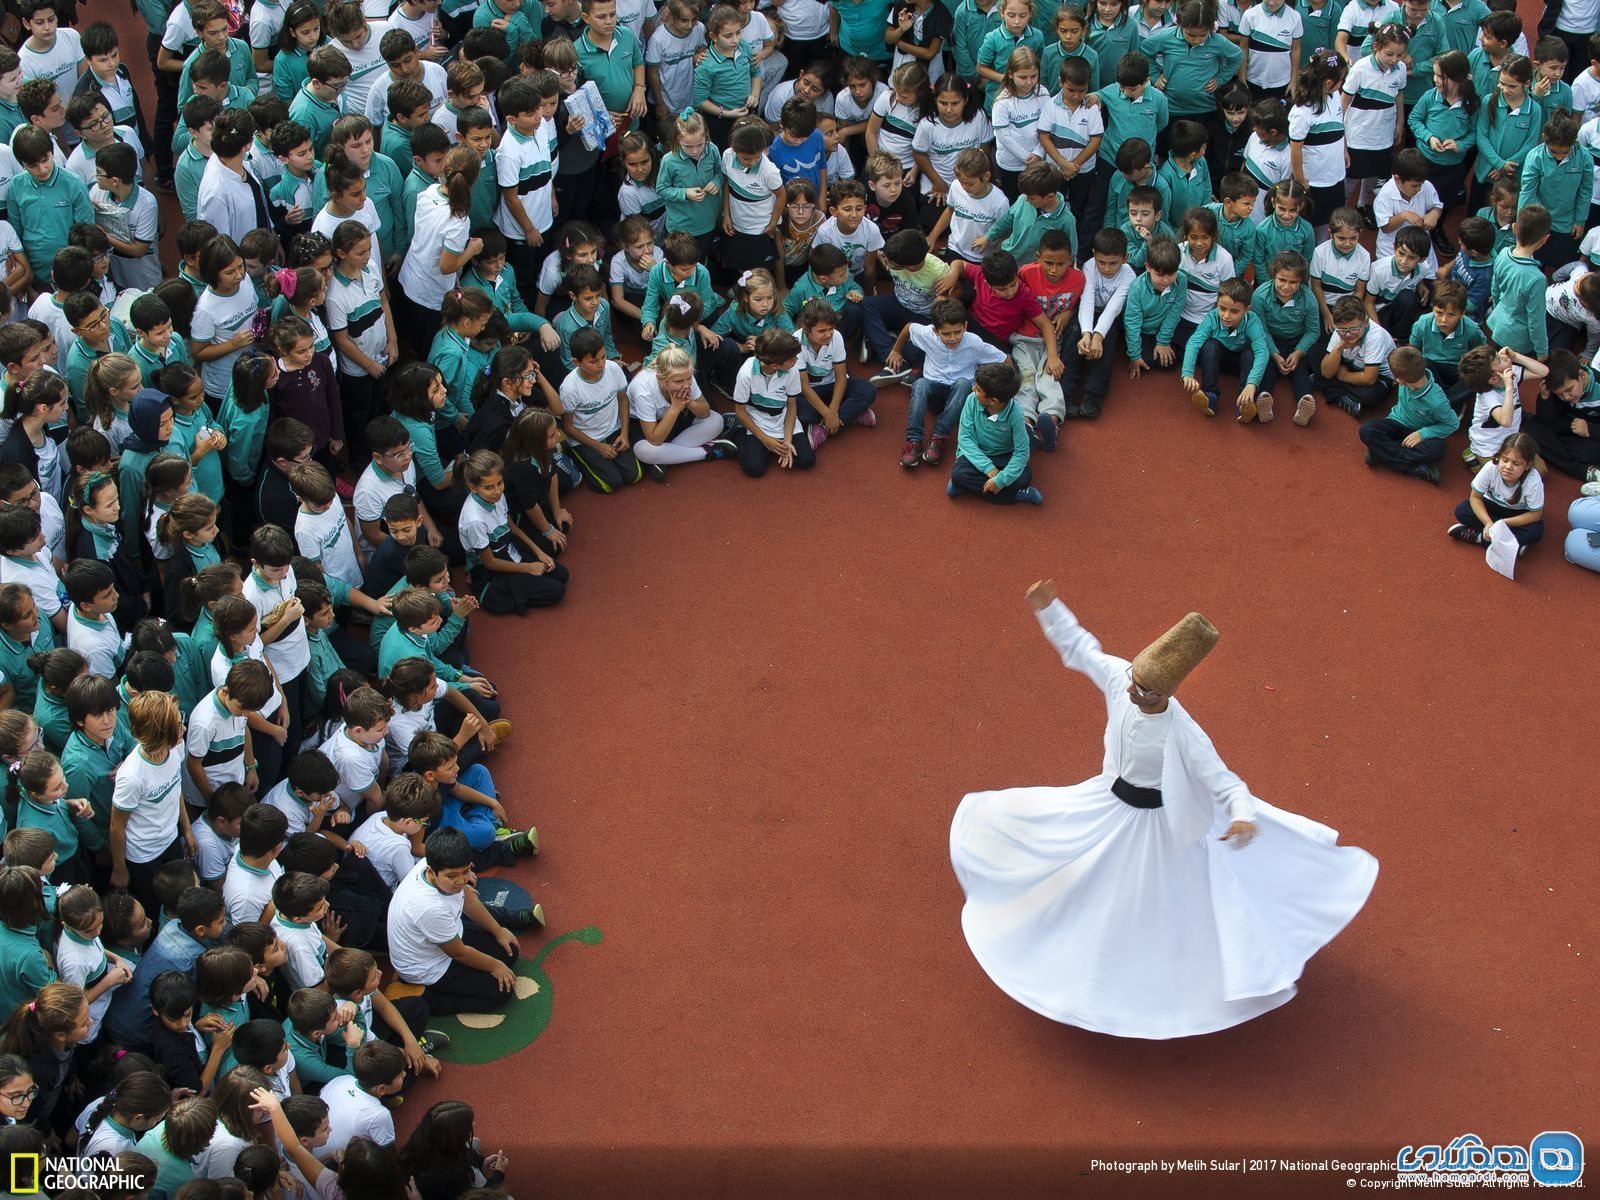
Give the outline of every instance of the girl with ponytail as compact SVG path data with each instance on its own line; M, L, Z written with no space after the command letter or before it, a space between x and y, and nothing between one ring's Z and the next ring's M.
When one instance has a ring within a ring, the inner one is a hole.
M44 984L34 995L15 1005L0 1031L0 1055L14 1055L24 1061L38 1091L28 1111L28 1121L47 1129L68 1077L75 1047L88 1040L91 1023L86 993L75 984L57 981Z
M470 236L470 214L473 191L482 168L477 153L469 146L459 143L447 153L438 184L421 192L416 199L412 241L398 275L401 289L411 302L412 312L411 330L414 349L431 345L439 326L439 309L446 292L455 287L458 272L482 251L482 240Z
M502 348L491 361L487 372L479 377L475 386L473 401L475 410L466 430L466 448L469 453L480 450L499 452L514 422L532 407L559 407L559 395L542 372L535 357L521 345L510 345Z
M129 355L112 352L97 358L89 367L84 387L85 408L94 427L106 435L115 457L131 432L128 423L129 405L143 383L138 364Z

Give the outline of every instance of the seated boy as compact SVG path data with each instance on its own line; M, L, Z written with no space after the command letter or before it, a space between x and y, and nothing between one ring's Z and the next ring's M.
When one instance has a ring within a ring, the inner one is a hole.
M1411 327L1408 342L1422 351L1428 367L1458 411L1473 389L1459 386L1459 365L1463 356L1474 348L1485 344L1485 338L1478 324L1466 316L1467 290L1461 283L1448 279L1437 281L1432 290L1432 311L1418 318Z
M1121 319L1136 273L1127 260L1130 248L1127 236L1119 230L1102 228L1095 233L1092 244L1093 269L1086 272L1083 294L1066 339L1065 367L1061 381L1066 417L1092 419L1100 415L1109 388L1111 365L1123 325ZM1082 380L1082 401L1078 400L1080 376Z
M946 297L933 302L927 324L911 323L902 327L885 359L887 369L896 373L902 370L902 352L908 342L923 359L922 370L911 386L905 441L899 461L902 467L913 468L921 461L933 466L941 464L947 441L960 413L959 400L971 390L971 381L977 366L986 363L1005 364L1006 354L967 330L967 314L960 301ZM927 450L923 450L925 416L930 407L937 416Z
M927 322L933 304L935 287L945 273L945 264L929 252L928 238L916 229L906 229L893 234L885 243L879 256L893 283L893 295L868 294L861 304L868 352L872 360L884 362L897 339L890 332L891 327L906 328L910 322ZM909 370L885 368L871 379L878 386L902 381L909 376Z
M979 495L997 504L1031 503L1042 504L1042 494L1032 484L1028 462L1030 450L1027 426L1015 398L1021 386L1020 375L1010 363L980 365L975 369L972 393L962 401L956 455L946 493L953 498L964 492Z
M272 924L289 955L282 969L291 988L315 987L323 981L326 954L339 946L331 934L342 934L344 926L328 905L328 880L300 871L286 871L273 887L273 903L277 911ZM328 933L317 927L323 921Z
M362 591L369 596L384 596L403 578L406 554L415 545L420 528L420 506L414 494L400 492L389 497L382 507L380 520L387 535L368 556L362 580Z
M1205 416L1216 416L1219 404L1218 376L1221 369L1237 372L1242 386L1234 401L1236 418L1241 425L1259 417L1264 424L1272 419L1272 394L1259 391L1271 350L1264 324L1251 309L1252 291L1250 284L1241 278L1231 278L1218 287L1216 307L1205 315L1186 345L1182 370L1182 385Z
M1129 377L1136 380L1144 370L1173 368L1179 362L1174 344L1187 293L1187 282L1179 273L1181 254L1176 242L1159 238L1148 245L1145 271L1131 284L1123 315L1124 334L1129 358Z
M809 269L791 288L784 298L784 311L792 325L797 324L800 311L807 300L818 298L826 300L840 317L839 330L848 341L862 325L861 303L864 297L863 290L850 274L847 258L842 250L832 244L812 247L809 258ZM660 269L659 265L652 272L652 281Z
M1457 229L1457 251L1452 261L1440 267L1439 276L1462 284L1466 290L1466 315L1480 325L1486 315L1493 272L1496 235L1494 224L1480 217L1472 216L1463 219Z
M400 981L423 987L423 997L433 1014L492 1011L503 1007L516 997L513 968L521 952L515 936L486 910L471 887L473 851L466 835L454 828L438 830L427 838L424 857L395 890L388 912L388 940L391 962ZM542 905L531 910L535 924L544 925Z
M500 804L489 768L479 762L462 769L458 760L459 751L454 739L436 731L424 731L414 737L408 751L408 773L416 773L437 792L440 809L432 828L457 828L467 835L477 870L509 865L517 858L538 856L538 829L530 827L526 832L512 829L504 807Z
M1366 448L1366 465L1382 466L1437 484L1440 478L1438 465L1445 453L1445 439L1457 429L1459 421L1455 411L1427 368L1421 351L1409 345L1391 351L1388 365L1397 385L1396 401L1388 416L1362 423L1358 433Z
M1362 408L1387 402L1392 386L1389 358L1395 348L1394 340L1382 326L1370 319L1364 301L1352 295L1339 298L1332 307L1334 328L1317 368L1314 383L1332 404L1354 417L1360 417Z
M350 1056L350 1074L342 1074L325 1083L319 1097L328 1107L329 1136L322 1149L329 1154L342 1153L354 1137L366 1137L383 1147L394 1143L395 1137L393 1118L383 1102L385 1097L399 1094L405 1087L405 1058L398 1048L380 1040L364 1044ZM509 992L502 1001L502 1005L511 998Z
M1164 218L1163 197L1158 189L1148 184L1142 184L1133 188L1127 195L1124 217L1116 228L1126 238L1128 249L1127 262L1137 272L1144 271L1149 244L1156 239L1178 240L1176 232Z
M1408 226L1395 235L1392 254L1375 260L1367 283L1366 300L1369 315L1399 341L1408 338L1426 301L1434 269L1429 265L1431 238L1422 227Z

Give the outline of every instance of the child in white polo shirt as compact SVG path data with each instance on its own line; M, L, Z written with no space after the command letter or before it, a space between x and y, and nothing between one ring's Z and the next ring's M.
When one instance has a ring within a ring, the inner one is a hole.
M797 422L797 399L802 388L798 368L801 345L794 335L772 328L755 337L755 354L738 371L734 394L735 412L744 433L740 447L740 466L747 476L758 478L764 475L774 458L782 468L809 468L815 464L815 450Z
M319 748L339 773L337 791L344 808L354 816L358 807L364 803L368 813L382 808L381 778L385 769L384 744L393 703L372 687L357 688L346 700L342 725Z
M352 839L366 847L366 856L392 892L420 861L413 849L420 843L424 827L438 819L441 805L437 787L424 780L420 774L408 772L395 777L385 789L385 809L373 813L352 835Z
M320 832L324 826L349 825L350 815L343 805L338 789L340 778L338 769L320 750L309 750L295 756L288 764L284 778L262 798L262 802L281 811L287 822L285 837L304 832Z
M265 664L248 658L229 667L226 682L204 696L189 715L186 737L187 760L183 791L186 802L195 807L205 807L216 787L229 782L253 786L257 783L255 762L246 715L262 708L276 695L271 672Z
M91 672L109 678L115 677L127 651L127 641L111 618L118 605L118 595L113 568L107 563L95 559L79 558L70 563L64 577L68 599L71 603L71 617L67 626L66 645L84 656Z
M276 911L272 924L289 955L282 969L292 989L315 987L322 982L327 951L338 948L337 943L318 928L317 923L327 916L330 929L342 932L342 926L332 914L327 899L329 885L326 879L305 872L291 871L284 874L272 888L272 898Z
M328 1106L329 1136L322 1148L325 1154L342 1153L354 1137L366 1137L380 1145L391 1145L395 1139L393 1118L383 1102L385 1096L398 1094L404 1087L405 1059L399 1048L382 1041L370 1041L358 1048L351 1057L351 1074L335 1077L323 1087L320 1097Z
M569 345L575 368L561 383L560 398L564 411L563 426L572 444L572 449L593 491L612 493L625 485L639 482L644 472L629 447L627 379L620 366L607 358L603 336L596 330L585 327L573 332Z
M310 651L302 604L295 595L297 581L290 562L296 551L293 540L286 531L271 524L256 529L249 545L253 568L243 582L242 596L253 605L260 617L259 635L288 707L288 736L283 744L287 753L299 748L309 707L308 695Z
M229 922L233 924L260 921L272 899L272 890L283 872L277 861L286 833L287 823L282 812L268 804L258 803L247 809L241 819L238 844L223 881L223 897Z
M330 473L318 462L308 462L295 467L290 474L290 484L300 501L293 532L300 554L321 565L325 574L357 589L362 586L364 569Z

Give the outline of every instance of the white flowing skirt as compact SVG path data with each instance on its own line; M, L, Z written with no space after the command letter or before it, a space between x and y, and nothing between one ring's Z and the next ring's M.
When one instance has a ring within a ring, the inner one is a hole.
M1109 774L1069 787L1039 787L967 794L956 811L951 830L951 860L966 897L961 923L972 952L991 979L1012 998L1051 1019L1115 1036L1161 1039L1203 1034L1234 1026L1288 1002L1306 962L1360 911L1377 877L1377 860L1359 848L1338 846L1336 830L1258 801L1257 836L1242 850L1216 839L1227 823L1222 819L1201 842L1174 845L1161 809L1134 809L1111 794Z

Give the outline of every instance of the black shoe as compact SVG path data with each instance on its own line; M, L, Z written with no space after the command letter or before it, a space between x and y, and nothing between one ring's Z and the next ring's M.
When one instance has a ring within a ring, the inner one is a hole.
M1364 461L1366 466L1371 467L1379 466L1377 457L1371 448L1367 448L1365 452Z
M418 1039L419 1045L425 1054L435 1056L440 1052L448 1048L451 1043L451 1039L448 1034L432 1028L424 1030Z
M1040 414L1036 421L1035 430L1040 440L1040 448L1047 452L1056 451L1058 439L1058 428L1056 420L1048 414Z
M645 476L654 482L663 484L667 482L667 473L664 467L656 463L642 463Z
M1461 523L1454 523L1447 530L1448 536L1468 544L1477 545L1483 544L1484 539L1480 530L1469 527Z
M1096 418L1100 415L1102 410L1099 401L1094 398L1087 398L1083 401L1079 415L1085 419L1092 419Z
M1373 209L1372 205L1365 205L1358 208L1366 228L1374 230L1378 229L1378 226Z
M1330 402L1336 407L1354 417L1360 418L1361 412L1360 405L1346 395L1340 394L1330 397Z
M1064 414L1067 419L1074 419L1079 418L1082 414L1082 405L1074 400L1065 404Z
M1435 465L1429 464L1422 464L1411 469L1410 474L1415 477L1436 485L1440 482L1440 473Z

